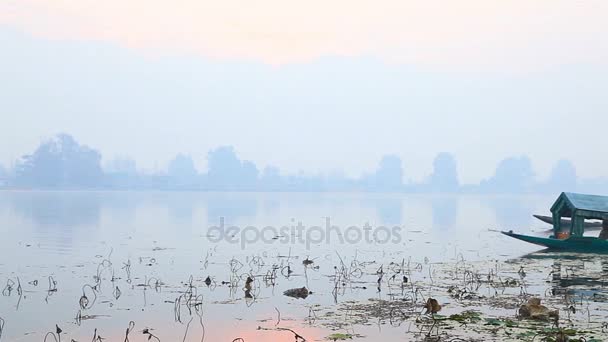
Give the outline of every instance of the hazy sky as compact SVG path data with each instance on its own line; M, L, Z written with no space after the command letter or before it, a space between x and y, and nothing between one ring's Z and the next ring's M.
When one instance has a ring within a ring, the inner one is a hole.
M403 157L406 176L418 180L429 173L435 153L446 151L456 154L462 181L475 182L492 174L497 162L507 156L529 154L540 177L546 176L555 160L566 157L576 163L579 174L585 177L608 176L606 127L608 122L608 2L603 0L419 1L267 0L251 1L67 0L4 0L0 2L0 152L0 163L7 164L58 131L73 134L79 141L100 149L106 159L132 155L143 169L160 169L177 153L190 153L203 169L207 150L223 144L234 145L240 155L261 165L276 164L285 172L342 170L351 176L372 170L383 153L395 153Z

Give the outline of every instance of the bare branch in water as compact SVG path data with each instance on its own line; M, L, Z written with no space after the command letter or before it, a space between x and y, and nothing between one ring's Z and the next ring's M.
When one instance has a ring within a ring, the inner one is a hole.
M295 342L306 342L307 340L302 336L293 330L289 328L283 328L279 327L275 328L264 328L260 326L259 325L258 330L273 331L271 330L280 331L288 331L294 334L295 340Z

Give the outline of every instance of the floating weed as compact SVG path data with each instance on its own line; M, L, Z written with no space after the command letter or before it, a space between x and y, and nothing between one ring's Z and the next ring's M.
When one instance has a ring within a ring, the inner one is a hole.
M456 322L463 323L474 323L478 322L482 320L481 313L477 311L469 310L463 312L459 314L453 314L448 317L448 319Z
M502 326L506 327L511 328L519 327L519 322L510 319L492 318L485 318L485 325L492 326Z
M95 306L100 311L104 304L114 305L119 298L126 305L133 296L133 292L143 290L145 308L147 293L156 292L161 296L170 293L172 301L162 298L161 303L172 303L175 321L186 329L169 340L192 340L196 331L196 340L205 341L204 299L203 294L216 288L225 289L228 301L211 300L212 305L224 303L245 303L250 307L259 299L265 301L270 290L275 299L295 284L305 280L306 287L292 289L295 298L302 298L309 293L309 277L319 265L327 273L317 278L327 281L325 288L317 283L312 283L317 294L311 300L332 296L337 305L312 304L310 299L302 304L291 301L287 305L304 305L309 314L299 323L341 331L353 331L356 326L383 325L417 340L452 341L513 340L534 341L599 341L608 331L608 324L598 328L602 317L604 290L589 290L580 295L573 291L576 287L558 286L547 279L545 269L529 262L522 266L516 263L468 263L460 255L456 263L413 262L409 257L395 262L364 260L358 255L351 259L332 254L313 262L308 256L301 262L290 254L270 259L263 253L238 260L235 256L227 263L211 262L209 252L204 265L225 265L224 274L210 273L197 280L191 275L187 281L166 284L156 277L159 270L152 266L168 264L143 256L133 267L130 260L122 264L121 278L114 275L119 266L110 263L110 257L93 263L91 284L84 284L80 294L77 285L74 300L80 298L76 324L100 316L83 314ZM542 297L549 307L560 308L563 317L558 322L530 322L516 319L517 308L531 297ZM38 281L21 284L19 277L13 276L4 283L2 294L6 297L32 292ZM258 330L290 331L297 342L306 340L294 329L280 328L284 322L293 320L287 312L284 318L275 306L277 316L270 327ZM342 341L362 337L353 333L334 333L324 340ZM60 329L46 334L44 340L48 342L68 340ZM119 327L125 342L136 339L133 335L135 323L131 320L126 331ZM57 292L57 282L49 275L47 297ZM143 338L152 341L161 341L149 328L142 331ZM99 342L105 340L95 331L92 341ZM422 307L426 304L430 311L424 316ZM0 339L5 322L0 319ZM70 292L62 286L61 297ZM132 272L137 285L131 285ZM444 307L437 315L439 302ZM120 310L133 310L125 305ZM200 328L193 328L196 319ZM584 323L586 331L578 330ZM241 337L233 341L245 342ZM150 302L150 308L157 304Z
M348 340L352 339L356 337L363 337L360 335L355 335L347 333L335 333L330 335L325 338L326 340L335 341L341 341Z

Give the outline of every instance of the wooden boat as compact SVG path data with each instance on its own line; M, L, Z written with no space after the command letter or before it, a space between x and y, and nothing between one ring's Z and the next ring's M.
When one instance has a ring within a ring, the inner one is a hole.
M589 226L590 223L597 224L596 222L585 222L585 220L601 220L601 226L608 231L608 196L589 195L570 193L562 193L555 202L551 208L552 216L550 219L553 226L553 234L549 237L541 237L518 234L512 231L502 232L505 235L530 243L556 250L564 250L578 252L608 253L608 241L597 237L584 236L584 232L590 228L597 228L597 226ZM538 214L534 216L546 222L547 217L540 218ZM568 216L570 220L561 219ZM605 235L603 229L601 235Z
M585 229L601 229L602 227L602 223L600 222L585 222L584 225L585 225ZM536 218L546 223L553 225L553 219L551 216L537 215L532 215ZM567 226L571 225L571 220L567 218L562 218L561 221L561 225L563 226Z
M608 241L599 239L595 237L584 236L580 237L570 237L566 239L559 239L552 237L538 237L514 233L511 231L507 232L501 232L505 235L527 242L555 250L560 250L576 252L593 252L608 253Z

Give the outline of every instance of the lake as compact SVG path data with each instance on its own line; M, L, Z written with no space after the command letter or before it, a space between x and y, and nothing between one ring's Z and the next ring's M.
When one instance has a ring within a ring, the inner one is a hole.
M447 286L438 285L438 279L458 281L458 267L508 275L519 281L523 278L516 260L527 269L526 285L504 290L501 294L519 296L523 289L546 297L548 274L563 257L549 254L538 258L526 257L540 248L500 235L496 229L542 234L549 226L533 218L532 214L546 214L554 199L550 196L507 196L328 193L261 193L0 191L0 285L3 289L0 305L0 341L53 341L57 340L96 341L135 341L292 341L301 337L311 342L346 336L362 341L400 341L426 337L411 316L419 301L414 299L398 325L393 322L396 310L391 308L390 319L380 316L373 321L356 319L356 306L341 312L348 303L387 303L398 298L406 302L404 291L417 281L425 298L433 294L448 302ZM559 287L603 291L604 283L591 275L604 274L604 257L589 257L584 263L565 266L572 273L597 283L567 284ZM305 287L310 292L305 299L284 296L284 290ZM464 307L460 298L441 312L456 312ZM515 313L507 306L489 312L497 316ZM570 321L592 322L581 312ZM603 301L596 308L604 311Z

